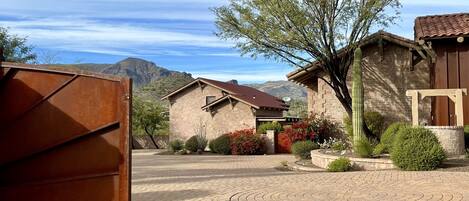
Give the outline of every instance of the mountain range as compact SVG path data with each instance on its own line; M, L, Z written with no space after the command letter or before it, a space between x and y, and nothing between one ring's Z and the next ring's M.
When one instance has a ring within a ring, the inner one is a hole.
M158 66L152 62L147 61L142 59L129 57L125 59L114 64L74 64L58 65L62 67L73 68L107 74L122 76L126 76L132 78L134 86L138 87L146 85L152 82L161 78L176 75L182 76L191 77L191 74L184 72L174 71Z
M49 68L66 68L70 70L82 70L121 76L126 76L132 78L133 84L137 90L134 91L138 94L144 94L149 98L159 98L166 93L176 89L186 83L194 79L190 73L175 71L159 66L152 62L137 58L130 57L113 64L94 64L90 63L82 64L70 64L55 65ZM300 86L288 81L268 81L268 82L256 84L246 84L246 85L280 98L289 97L295 100L306 101L306 90Z

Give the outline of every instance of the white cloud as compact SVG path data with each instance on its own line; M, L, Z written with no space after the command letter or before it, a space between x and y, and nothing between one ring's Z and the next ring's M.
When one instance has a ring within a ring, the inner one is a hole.
M223 81L232 80L230 79L235 79L242 82L247 82L251 83L258 82L263 82L271 80L286 80L286 76L284 76L290 72L290 70L275 71L269 70L262 70L248 73L244 72L219 72L215 71L205 72L191 72L194 77L201 77Z
M191 47L216 48L224 48L231 47L232 44L219 40L215 35L207 35L186 33L155 28L144 27L127 24L108 24L91 20L67 18L58 19L41 19L18 21L0 21L1 25L10 27L12 32L22 36L26 36L33 44L42 48L60 48L66 50L100 53L111 53L115 55L126 55L133 54L129 51L123 51L118 49L142 50L147 53L169 53L183 55L184 52L172 50L169 48L182 46ZM160 50L156 51L152 51L147 49L155 49L157 46ZM168 48L168 50L162 50L160 49Z

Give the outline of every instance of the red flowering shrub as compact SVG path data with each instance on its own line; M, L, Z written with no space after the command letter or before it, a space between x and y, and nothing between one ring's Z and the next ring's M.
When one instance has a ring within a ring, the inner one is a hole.
M302 120L309 124L309 128L313 130L315 134L315 141L319 143L321 143L330 138L333 138L344 139L345 137L344 133L341 131L340 126L336 123L328 119L321 115L317 115L313 113L308 117L309 118Z
M314 140L315 136L315 133L311 128L308 122L304 121L302 121L292 124L292 126L285 129L284 133L288 136L292 144L293 143L297 141Z
M277 141L275 149L276 153L291 153L291 146L292 144L287 134L283 133L278 134L277 136L276 143Z
M300 121L300 122L295 123L290 127L286 127L284 131L278 135L277 142L277 149L279 153L290 153L291 147L292 144L297 141L311 140L311 141L315 139L316 136L314 131L311 128L308 122L304 121Z
M264 143L260 136L256 134L255 129L245 129L243 130L239 130L229 133L230 139L230 141L231 151L233 155L244 155L259 154L263 154L264 150Z

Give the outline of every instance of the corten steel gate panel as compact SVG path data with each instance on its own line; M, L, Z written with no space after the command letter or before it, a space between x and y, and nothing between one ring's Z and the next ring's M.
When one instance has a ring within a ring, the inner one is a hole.
M5 201L13 200L56 201L130 201L130 151L129 147L130 127L131 83L129 79L101 75L56 71L39 69L34 66L2 62L0 70L0 200Z
M453 40L445 40L440 42L436 41L433 46L437 55L437 59L432 71L432 88L438 89L455 88L469 88L469 43L458 43ZM450 125L456 125L456 120L455 116L454 103L446 97L435 97L432 102L432 107L433 125L439 125L443 126ZM464 114L464 123L469 124L469 96L463 96Z

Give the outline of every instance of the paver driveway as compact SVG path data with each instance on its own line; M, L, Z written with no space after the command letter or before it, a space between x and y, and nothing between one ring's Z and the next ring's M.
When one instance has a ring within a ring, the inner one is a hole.
M438 171L422 172L388 171L335 173L321 172L288 172L276 170L272 167L278 166L282 160L294 160L290 155L252 156L184 155L154 155L150 152L133 153L132 164L132 201L169 200L276 200L282 201L293 200L399 200L469 200L469 172L442 172Z

